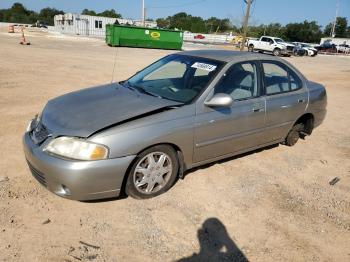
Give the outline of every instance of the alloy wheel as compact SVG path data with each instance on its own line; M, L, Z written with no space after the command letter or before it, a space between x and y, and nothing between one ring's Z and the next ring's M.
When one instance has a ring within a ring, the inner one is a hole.
M170 157L166 153L162 152L152 152L143 157L137 164L133 174L133 182L136 188L140 193L147 194L151 194L156 192L162 189L168 182L172 174L172 162Z

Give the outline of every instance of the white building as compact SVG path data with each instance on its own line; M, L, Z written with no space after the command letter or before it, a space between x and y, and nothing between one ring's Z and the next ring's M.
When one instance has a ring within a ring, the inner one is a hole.
M114 24L117 19L119 24L127 24L137 26L143 26L142 21L138 20L124 19L95 16L75 14L70 13L63 14L54 16L54 27L56 31L63 33L81 35L86 36L105 37L105 29L107 24ZM157 27L157 23L152 21L145 21L145 27Z
M323 37L325 38L321 38L320 44L322 44L326 42L327 42L337 45L341 45L343 44L350 45L350 38L337 38L327 37Z

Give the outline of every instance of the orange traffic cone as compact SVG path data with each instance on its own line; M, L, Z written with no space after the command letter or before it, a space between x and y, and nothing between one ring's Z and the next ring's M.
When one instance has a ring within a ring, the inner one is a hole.
M27 42L24 34L24 27L21 28L22 34L22 39L20 43L20 44L25 45L30 45L30 42Z
M8 33L14 33L14 25L9 25L8 29Z

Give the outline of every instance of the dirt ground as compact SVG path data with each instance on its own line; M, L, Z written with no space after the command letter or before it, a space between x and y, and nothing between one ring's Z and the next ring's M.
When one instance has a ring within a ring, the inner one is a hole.
M20 34L9 34L2 30L0 36L0 151L0 261L225 261L350 261L350 58L327 56L287 58L310 79L326 85L328 93L328 113L325 121L313 134L293 147L278 146L258 151L190 171L184 179L177 182L173 188L165 194L150 200L140 201L128 198L107 201L83 202L67 200L54 195L39 185L32 177L26 165L21 144L22 135L30 119L41 110L49 99L68 92L109 82L112 78L113 58L117 52L114 80L123 80L148 64L172 51L120 48L112 48L105 45L103 41L41 33L29 33L30 46L19 46ZM332 187L328 182L336 176L341 180Z

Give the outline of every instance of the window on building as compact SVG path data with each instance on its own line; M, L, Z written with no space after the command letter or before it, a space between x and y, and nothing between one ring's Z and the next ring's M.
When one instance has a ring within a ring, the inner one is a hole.
M95 28L103 29L102 28L102 21L95 20Z

